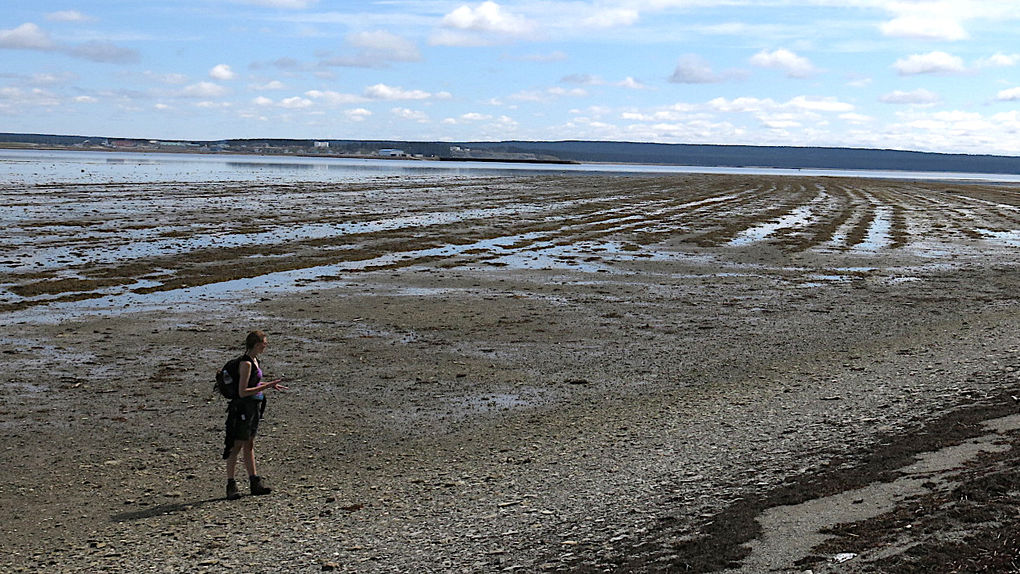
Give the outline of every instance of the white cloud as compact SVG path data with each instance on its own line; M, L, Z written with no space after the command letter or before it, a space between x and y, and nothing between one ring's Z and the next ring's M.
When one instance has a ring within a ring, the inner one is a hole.
M999 92L995 98L999 101L1020 101L1020 87L1013 87L1015 88L1006 89Z
M229 102L201 101L194 104L195 107L206 109L225 109L230 108L234 105Z
M582 88L572 88L552 87L544 90L526 90L518 92L510 96L512 100L532 102L547 102L560 97L581 97L585 96L589 93Z
M359 32L348 37L347 41L353 46L363 50L370 54L391 60L400 61L418 61L422 57L414 43L407 39L385 31Z
M33 85L51 85L66 84L72 82L78 78L76 74L69 72L63 72L58 74L52 73L38 73L32 74L28 80L29 83Z
M901 2L890 2L890 9L899 15L879 26L881 31L885 36L951 41L963 40L969 37L961 22L967 16L961 10L961 2Z
M434 34L430 41L433 45L454 46L485 46L532 34L537 27L534 23L527 19L504 10L502 6L492 1L485 1L475 7L462 5L444 16L441 23L443 29Z
M296 96L295 97L285 98L279 102L280 107L291 109L301 109L311 107L313 104L312 100Z
M49 13L45 15L46 19L51 21L66 22L82 22L93 21L96 19L75 10L63 10Z
M474 8L467 5L463 5L446 15L441 22L443 26L461 30L469 30L483 32L492 32L511 35L527 34L534 28L533 24L526 19L507 12L497 3L490 1L486 1Z
M571 74L562 78L560 82L584 85L589 85L593 86L600 85L604 85L605 82L602 77L597 75L583 74Z
M434 46L461 47L477 47L488 46L498 43L498 41L482 35L461 33L457 31L442 30L433 34L429 39L429 43Z
M559 87L552 87L547 90L550 95L557 96L582 97L588 95L587 91L581 88L570 88L570 89Z
M371 99L384 100L419 100L432 98L432 94L421 90L406 90L401 87L393 87L380 83L365 88L364 92L364 96Z
M633 78L628 76L623 80L614 84L620 87L631 89L648 89L648 86L638 81Z
M758 120L766 127L773 130L784 130L802 127L802 123L795 114L787 113L769 113L759 115Z
M252 103L257 106L264 107L276 107L293 110L309 108L316 104L310 97L293 96L276 101L270 98L261 95L253 98Z
M236 79L237 73L233 72L229 65L224 64L220 64L215 66L210 70L208 75L212 78L217 80L226 81Z
M610 83L600 76L596 75L582 74L572 74L562 78L560 82L588 86L601 86L610 85L630 89L649 89L648 86L629 76L620 81L616 82ZM553 96L583 96L588 94L582 89L565 90L562 88L550 88L547 93ZM533 94L539 94L539 92L533 92Z
M351 121L359 122L364 121L374 114L371 111L363 108L356 108L354 109L347 110L344 112L345 118L346 117Z
M817 71L811 62L806 58L800 56L789 50L783 49L778 49L771 52L764 50L756 54L750 59L750 63L755 66L778 69L784 71L788 77L799 78L803 78L812 75Z
M26 107L56 107L60 105L60 99L51 92L40 88L34 88L30 90L26 90L16 87L2 87L0 90L0 110L5 108Z
M620 118L631 121L652 122L682 122L689 121L696 118L706 117L706 114L702 113L697 105L684 103L678 103L663 109L655 110L650 113L635 111L626 111L620 114Z
M848 86L856 88L863 88L868 86L873 83L873 79L869 77L856 77L856 76L849 79L847 83Z
M0 30L0 49L52 50L57 48L56 44L52 41L47 33L34 23L25 23L13 29L7 30Z
M704 109L711 112L732 113L744 113L752 115L766 127L773 130L791 129L807 125L816 126L824 124L827 113L846 115L854 113L855 109L853 105L831 97L796 96L785 102L778 102L770 98L739 97L731 100L720 97L705 103ZM848 116L853 118L858 116Z
M495 121L492 127L501 130L512 130L517 128L519 124L517 121L510 117L505 115L500 115Z
M937 103L940 99L938 95L926 89L921 88L909 92L897 90L884 95L879 98L881 102L895 104L919 104L924 105Z
M639 20L639 12L633 9L619 8L602 10L585 18L581 22L583 26L597 28L610 28L624 26L630 26Z
M477 125L482 124L482 127L487 130L497 130L504 134L509 130L514 130L519 126L518 122L506 115L494 116L488 114L473 112L469 112L455 118L446 118L441 122L446 125Z
M81 95L74 98L73 97L73 101L80 103L97 103L100 101L96 98L91 96L85 95Z
M790 107L802 110L821 112L849 112L854 110L854 106L848 103L842 102L833 97L822 97L798 96L791 99L786 105Z
M839 115L839 118L850 123L859 124L871 123L874 119L873 117L862 114L856 113L847 113Z
M137 52L131 49L118 47L112 43L104 41L92 41L81 44L64 48L63 51L72 56L97 62L108 63L129 63L137 61L139 58Z
M342 93L333 91L327 91L311 90L304 93L306 97L316 100L320 100L327 105L347 105L365 102L366 98L358 95Z
M182 97L195 98L212 98L221 97L227 94L228 90L224 87L212 82L198 82L198 83L187 86L177 94Z
M978 65L982 67L1011 67L1020 63L1020 54L1015 53L1011 54L996 53L989 57L979 60Z
M674 72L668 81L675 83L696 84L716 83L725 80L722 76L714 72L708 62L698 55L690 54L680 57Z
M286 85L278 80L273 80L260 84L255 84L251 86L252 89L257 90L279 90L286 89Z
M717 111L726 112L758 112L767 109L772 109L780 105L771 99L762 99L750 97L740 97L729 100L722 97L718 97L708 102L708 107Z
M916 54L897 60L894 67L900 75L935 74L952 74L966 72L966 67L960 58L941 51L934 51L926 54Z
M951 111L928 112L912 107L909 111L897 114L901 121L868 126L867 130L851 133L852 137L865 146L872 147L907 149L926 151L943 151L950 150L954 153L994 153L1010 155L1020 155L1020 140L1014 136L1020 128L1019 118L1015 110L985 117L975 112Z
M57 51L73 57L99 62L110 63L124 63L133 62L138 59L138 54L133 50L119 47L107 41L91 41L76 45L65 45L55 42L50 38L48 33L33 23L25 23L13 29L5 30L0 30L0 49L19 49L43 51Z
M932 116L938 121L977 128L983 127L987 123L980 113L955 110L949 110L937 112Z
M392 62L415 62L421 60L421 55L416 45L411 41L405 38L386 31L366 31L348 35L346 42L354 52L347 54L322 59L322 64L328 66L361 67L383 67Z
M33 23L25 23L13 29L0 30L0 49L18 49L60 52L73 57L106 63L127 63L137 61L139 55L133 50L119 47L107 41L91 41L75 45L60 44L52 40L48 33Z
M391 113L402 119L422 123L426 123L430 120L425 112L418 110L414 110L407 108L397 107L391 109Z

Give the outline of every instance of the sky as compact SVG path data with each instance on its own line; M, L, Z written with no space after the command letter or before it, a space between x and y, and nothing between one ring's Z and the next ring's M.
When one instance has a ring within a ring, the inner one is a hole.
M7 2L0 16L0 131L157 139L210 140L237 138L361 139L430 141L599 140L671 143L823 146L1020 155L1020 0L529 0L519 1L147 0L61 1Z

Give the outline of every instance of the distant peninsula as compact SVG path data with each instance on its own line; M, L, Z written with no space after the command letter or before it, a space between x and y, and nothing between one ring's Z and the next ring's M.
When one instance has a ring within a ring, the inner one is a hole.
M1020 174L1020 156L952 154L882 149L819 147L683 144L572 140L556 141L445 142L427 141L308 139L232 139L211 141L183 140L164 140L66 135L0 133L0 147L24 149L58 149L219 153L345 157L397 158L445 161L496 161L550 163L600 163L716 167L747 167L805 169L882 170L1006 174Z

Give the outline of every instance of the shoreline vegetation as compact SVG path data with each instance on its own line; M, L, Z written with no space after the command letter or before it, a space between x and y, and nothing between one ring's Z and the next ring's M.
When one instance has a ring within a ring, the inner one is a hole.
M550 164L599 163L709 167L752 167L790 169L823 169L958 172L1001 174L1020 174L1020 157L971 154L955 154L883 149L695 144L670 144L600 141L549 141L453 142L362 140L236 139L208 141L128 139L122 138L0 133L0 146L40 146L55 149L220 153L385 159L389 158L452 161L475 161Z
M44 146L6 142L0 142L0 149L50 151L78 151L122 153L172 153L206 155L259 155L269 157L284 155L292 157L315 158L356 159L389 160L487 162L534 164L579 165L577 161L553 159L533 159L490 157L429 157L358 154L302 153L287 152L251 154L251 152L222 150L218 151L196 150L155 147L148 149L132 148L124 149L105 146L80 147L76 146Z
M403 177L353 182L109 183L0 186L8 240L0 247L0 320L9 333L0 344L0 425L6 436L0 452L0 551L4 572L114 572L327 571L356 573L623 572L1005 572L1018 562L1020 422L1020 186L844 178L688 174L629 177L557 174L451 178ZM285 377L291 390L272 396L259 432L259 469L274 490L270 496L224 500L221 453L225 403L212 394L213 372L238 351L237 339L253 327L266 330L273 344L260 360L268 378ZM233 209L238 200L268 209Z

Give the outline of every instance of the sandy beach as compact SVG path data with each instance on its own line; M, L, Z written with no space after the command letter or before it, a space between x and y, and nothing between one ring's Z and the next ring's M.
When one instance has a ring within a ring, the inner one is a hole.
M0 190L5 237L0 246L0 318L7 333L0 345L0 425L6 437L0 453L0 571L7 572L841 572L1009 572L1020 564L1017 457L1020 425L1020 188L1010 185L728 175L469 177L453 180L421 176L343 184L173 183L6 186ZM212 395L213 375L255 327L268 332L267 376L285 376L292 390L271 395L256 447L260 473L275 490L271 496L224 500L222 441L225 400Z

